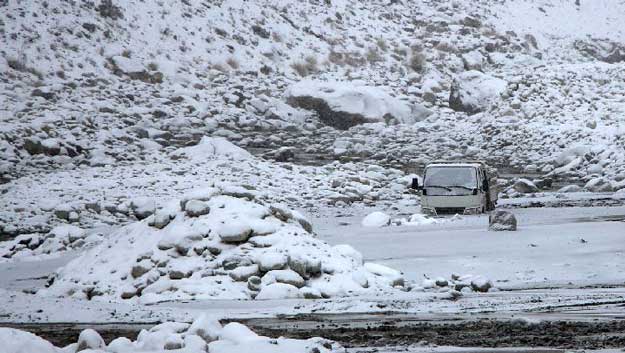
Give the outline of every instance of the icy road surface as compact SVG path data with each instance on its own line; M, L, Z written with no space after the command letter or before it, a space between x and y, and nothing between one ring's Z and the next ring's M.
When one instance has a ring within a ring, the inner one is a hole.
M625 206L612 207L526 208L511 209L517 218L519 227L517 232L488 232L488 215L439 218L439 223L429 225L407 226L363 227L360 222L365 215L378 209L372 208L356 208L344 211L341 217L315 218L315 228L320 237L332 244L349 243L365 256L365 260L383 264L403 271L407 280L413 280L419 283L425 278L443 277L449 279L451 274L470 274L487 276L500 289L518 289L559 287L576 288L591 286L625 286ZM402 217L400 211L380 210L388 213L392 219Z

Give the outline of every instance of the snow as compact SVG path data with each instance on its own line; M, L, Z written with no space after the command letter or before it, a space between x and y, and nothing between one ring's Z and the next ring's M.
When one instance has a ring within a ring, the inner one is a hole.
M435 224L440 222L440 221L431 217L418 213L419 214L415 214L411 215L408 219L403 219L400 221L401 225L410 226L417 226Z
M298 289L298 288L292 285L284 283L274 283L266 286L262 288L258 294L255 299L259 300L280 299L289 299L300 298L304 296Z
M381 227L389 225L390 221L390 216L382 212L378 211L369 214L361 221L362 225L366 227Z
M233 144L223 137L208 137L204 136L197 145L189 147L182 148L175 152L174 153L178 155L182 155L192 160L196 161L217 156L225 156L234 159L246 159L251 158L251 154L243 149L240 148Z
M585 306L623 301L622 221L625 186L625 157L623 153L625 70L622 62L604 63L606 54L622 52L624 3L607 0L586 1L508 0L402 2L341 0L326 4L288 0L276 6L247 1L227 1L207 7L195 1L169 2L116 1L124 16L115 20L99 12L97 4L37 0L9 3L0 18L7 29L0 34L0 238L0 308L1 322L181 321L144 331L136 343L120 337L108 346L113 351L161 350L183 346L180 351L203 351L211 340L211 351L304 351L301 341L256 337L233 325L233 337L222 340L214 318L188 325L202 311L233 317L271 317L279 314L401 311L432 314L526 313L564 306ZM423 164L439 159L484 159L511 174L501 207L516 214L520 229L512 234L488 233L486 216L434 218L420 214L417 197L406 189ZM313 112L287 104L297 94L319 98L338 111L363 115L367 123L342 130L332 129ZM533 182L544 177L553 178L555 194L540 188L527 196L510 188L516 179ZM483 111L472 115L450 109L450 93L456 84L467 102ZM39 345L46 343L21 333L0 328L0 340ZM458 299L451 288L466 283L503 290L475 293L464 287ZM272 160L285 148L292 150L295 163Z
M28 332L18 330L9 328L0 328L0 341L3 345L3 351L6 353L59 353L62 351L55 347L50 343Z

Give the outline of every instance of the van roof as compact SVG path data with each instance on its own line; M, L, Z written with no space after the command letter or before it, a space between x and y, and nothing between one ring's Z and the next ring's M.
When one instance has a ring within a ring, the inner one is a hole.
M474 167L479 168L477 167L482 167L482 165L478 163L435 163L433 164L429 164L425 167L427 168L432 167Z

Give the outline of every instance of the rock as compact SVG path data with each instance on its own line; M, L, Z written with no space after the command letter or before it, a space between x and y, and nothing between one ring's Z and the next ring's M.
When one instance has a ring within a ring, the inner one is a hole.
M253 264L253 265L237 267L228 274L233 280L241 282L246 281L251 277L259 275L259 267L257 264Z
M493 287L492 282L488 279L481 276L477 276L471 280L471 287L474 291L481 292L488 292L490 288L492 288Z
M279 149L265 153L264 157L266 158L273 159L279 162L287 162L292 160L296 157L294 151L296 150L292 147L284 146L285 147L280 147Z
M138 263L132 267L131 274L133 278L137 278L148 272L152 267L153 265L151 261L147 260L143 260Z
M42 141L41 140L41 144L43 151L43 153L49 156L55 156L59 154L61 150L61 146L58 140L53 138L49 138Z
M274 283L267 286L262 287L255 299L260 300L283 299L289 299L302 298L303 296L300 292L298 288L292 285L283 283Z
M604 39L602 40L594 38L591 40L576 40L574 43L574 47L579 51L597 60L608 63L616 63L625 61L625 45Z
M270 210L273 215L280 220L287 222L292 219L296 220L307 232L312 233L313 228L311 223L302 215L298 211L288 209L285 205L277 204L270 205Z
M327 125L338 129L345 130L351 127L365 123L380 122L412 123L423 120L433 112L422 106L409 104L405 101L391 96L379 88L350 82L331 82L308 80L304 80L290 87L286 94L288 104L296 108L300 108L316 112L322 122Z
M79 335L77 344L76 353L84 350L103 350L106 346L104 341L97 331L90 329L84 329Z
M222 261L222 267L226 270L233 270L238 267L244 266L248 266L253 264L253 262L250 258L242 256L237 255L233 255L233 256L228 257Z
M582 188L580 186L576 185L568 185L563 187L558 190L559 193L566 193L581 192L582 190Z
M86 203L85 204L85 209L92 211L98 214L100 214L102 210L102 208L99 202L88 202Z
M169 278L173 280L178 280L189 277L191 273L187 273L179 270L170 270L169 273Z
M584 188L592 192L612 192L614 188L613 189L612 183L608 180L604 178L600 177L596 178L594 178L590 180L585 184Z
M31 96L36 97L41 97L47 100L52 100L55 98L55 94L52 92L45 90L44 90L37 88L38 89L35 89L31 92Z
M222 329L222 327L219 321L215 319L211 318L204 314L202 314L197 318L195 319L187 331L187 334L192 334L196 335L200 337L207 343L209 343L217 340Z
M142 220L148 217L153 214L157 206L156 201L150 198L144 198L142 197L131 200L129 207L133 214L137 219Z
M485 57L477 50L476 50L466 53L461 56L465 70L471 70L482 71L482 67L486 61Z
M218 228L218 233L220 238L222 242L227 243L239 243L244 242L248 240L252 232L251 227L247 224L240 222L233 222L227 225L224 225Z
M137 289L135 288L129 288L127 289L122 291L121 296L122 299L130 299L137 295Z
M264 282L274 283L276 282L280 283L284 283L292 285L298 288L300 288L304 286L306 282L299 274L292 270L274 270L267 272L263 278Z
M188 217L197 217L199 216L208 214L210 212L210 208L208 204L202 201L196 200L191 200L186 203L185 207L185 211Z
M514 215L510 212L502 210L494 210L489 216L489 231L517 231L517 221Z
M261 287L262 283L262 281L260 277L256 276L250 276L252 277L248 278L247 283L248 289L252 290L253 291L259 291Z
M449 283L448 282L446 279L442 278L438 278L434 280L436 281L435 282L436 286L441 287L447 287Z
M539 191L538 187L531 181L527 179L521 178L520 177L513 185L513 187L517 192L522 193L534 193Z
M321 261L317 259L310 258L295 254L294 254L289 257L288 264L289 268L297 273L305 279L315 276L319 275L321 272Z
M268 252L261 255L258 260L259 267L262 272L267 272L273 270L278 270L282 269L286 267L288 263L288 257L283 254L275 252Z
M533 180L534 185L538 188L543 189L548 189L552 187L553 183L553 179L549 178L545 178L543 179L537 179Z
M74 211L73 210L72 207L66 204L57 205L54 211L55 216L60 219L69 221L70 219L70 213Z
M184 347L184 342L182 338L178 335L169 335L165 340L164 347L163 345L164 350L178 350Z
M471 70L458 75L451 84L449 100L449 107L456 111L465 112L469 114L475 114L485 110L492 104L499 100L507 85L506 81L487 75L475 70Z
M168 225L172 219L172 215L168 212L161 210L157 210L154 214L152 220L148 223L149 225L158 229L162 229Z
M43 147L40 140L36 138L25 138L24 141L23 147L29 154L34 155L43 153Z

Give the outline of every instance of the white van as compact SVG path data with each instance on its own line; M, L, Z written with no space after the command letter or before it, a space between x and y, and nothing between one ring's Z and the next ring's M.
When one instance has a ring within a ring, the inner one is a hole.
M423 213L434 215L446 213L471 214L477 214L492 210L495 208L498 197L496 171L488 168L484 162L478 161L456 162L443 162L429 163L424 170L423 185L419 185L418 179L413 179L412 188L421 191L421 208Z

